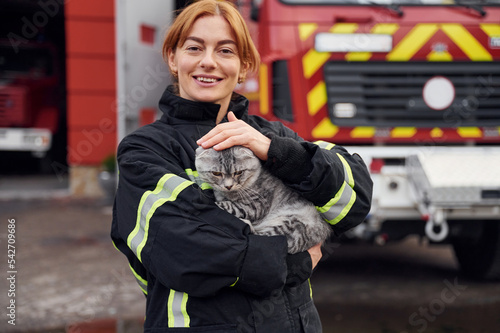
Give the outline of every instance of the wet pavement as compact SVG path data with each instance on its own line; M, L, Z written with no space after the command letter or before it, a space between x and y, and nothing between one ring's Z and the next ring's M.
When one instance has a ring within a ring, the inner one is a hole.
M145 300L130 272L126 259L112 246L109 236L111 209L110 200L80 200L57 196L49 199L32 199L0 200L0 313L0 332L118 332L142 332L141 325L144 314ZM419 332L500 333L500 283L487 283L469 280L460 274L451 249L447 246L430 247L413 238L404 241L380 247L364 244L331 244L324 250L324 257L312 279L314 298L321 315L325 332L382 332L386 333ZM15 230L15 256L9 257L8 248L10 230ZM11 301L15 300L15 326L8 323ZM15 259L15 266L8 268L8 259ZM9 292L14 287L15 296Z
M140 332L140 320L144 315L145 300L130 271L125 258L113 247L109 237L111 217L111 208L108 201L98 200L75 200L66 198L61 199L0 201L0 248L4 252L1 257L2 262L0 274L6 276L15 275L15 296L9 298L10 283L4 278L0 288L0 298L2 313L0 325L0 332L33 332L38 331L51 332L75 331L75 324L96 323L102 327L118 327L124 333L127 327L135 326L135 332ZM15 218L15 267L7 268L7 239L9 233L8 222ZM15 303L15 326L8 323L9 319L5 310L13 299ZM104 332L119 332L115 329ZM110 319L106 321L95 321L99 319Z
M324 332L403 333L417 332L438 333L500 333L500 282L488 282L471 280L461 274L450 245L429 245L415 237L410 237L398 243L390 243L383 247L366 244L333 244L324 251L325 258L312 278L314 298L322 319Z

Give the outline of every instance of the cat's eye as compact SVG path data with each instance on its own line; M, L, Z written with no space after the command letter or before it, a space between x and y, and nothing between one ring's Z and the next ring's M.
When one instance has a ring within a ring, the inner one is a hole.
M241 171L236 171L234 172L234 176L238 176L242 174L244 172L240 170Z
M220 172L219 172L213 171L212 174L217 177L219 177L223 174Z

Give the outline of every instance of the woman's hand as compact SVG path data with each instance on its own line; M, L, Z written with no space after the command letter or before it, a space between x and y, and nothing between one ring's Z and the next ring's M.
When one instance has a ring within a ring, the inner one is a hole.
M228 112L228 122L224 123L218 125L204 136L197 141L197 144L206 149L212 147L216 150L223 150L233 146L240 145L251 149L256 156L261 160L266 161L268 157L268 152L271 141L270 139L252 127L242 120L237 119L233 112Z
M313 271L314 269L322 257L321 244L318 244L314 246L307 250L309 253L311 257L312 261L312 267Z

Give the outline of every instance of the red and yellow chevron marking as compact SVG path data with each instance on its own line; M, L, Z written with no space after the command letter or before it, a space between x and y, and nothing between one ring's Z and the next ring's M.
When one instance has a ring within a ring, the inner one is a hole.
M385 57L387 61L408 61L427 44L434 35L441 31L472 61L492 61L493 57L488 51L463 25L454 23L421 23L414 26L394 47ZM332 123L326 115L314 128L311 133L313 138L323 139L345 134L346 129L350 138L355 139L371 139L377 136L377 131L375 127L357 127L350 129L340 128ZM331 53L325 52L318 52L312 48L302 57L303 73L305 79L311 79L331 57ZM325 82L321 80L307 93L307 99L308 115L314 116L327 105L327 95ZM452 130L455 138L470 139L483 138L483 130L477 127L460 127L456 129L447 129L445 134L440 128L429 129L427 135L433 138L449 137ZM419 135L420 129L413 127L395 127L389 131L388 138L404 140L414 138ZM374 34L385 34L394 35L400 28L397 23L380 23L374 25L370 32ZM328 31L334 33L343 33L348 34L355 33L359 27L357 23L336 23ZM298 26L300 40L304 41L311 37L318 29L318 25L314 23L303 23ZM447 50L430 52L426 57L427 61L452 61L453 57ZM345 61L369 61L372 56L372 52L346 52ZM480 24L481 29L490 37L500 35L500 24ZM500 127L496 128L500 137Z
M340 127L333 125L326 117L312 130L312 138L326 140L334 138L338 142L360 142L385 141L389 140L395 142L415 142L415 140L442 142L461 142L465 140L472 140L486 142L493 140L497 141L500 136L500 127L489 128L487 134L485 128L473 127L445 128L447 129L434 128L396 127L388 129L378 129L374 127L356 127L352 128Z

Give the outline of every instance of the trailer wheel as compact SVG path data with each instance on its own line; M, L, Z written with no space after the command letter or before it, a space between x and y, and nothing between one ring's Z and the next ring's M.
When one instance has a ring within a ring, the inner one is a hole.
M483 223L479 237L474 240L464 238L460 238L453 241L453 246L456 257L460 265L461 270L467 275L476 279L495 280L500 280L500 221L471 221L471 223Z

